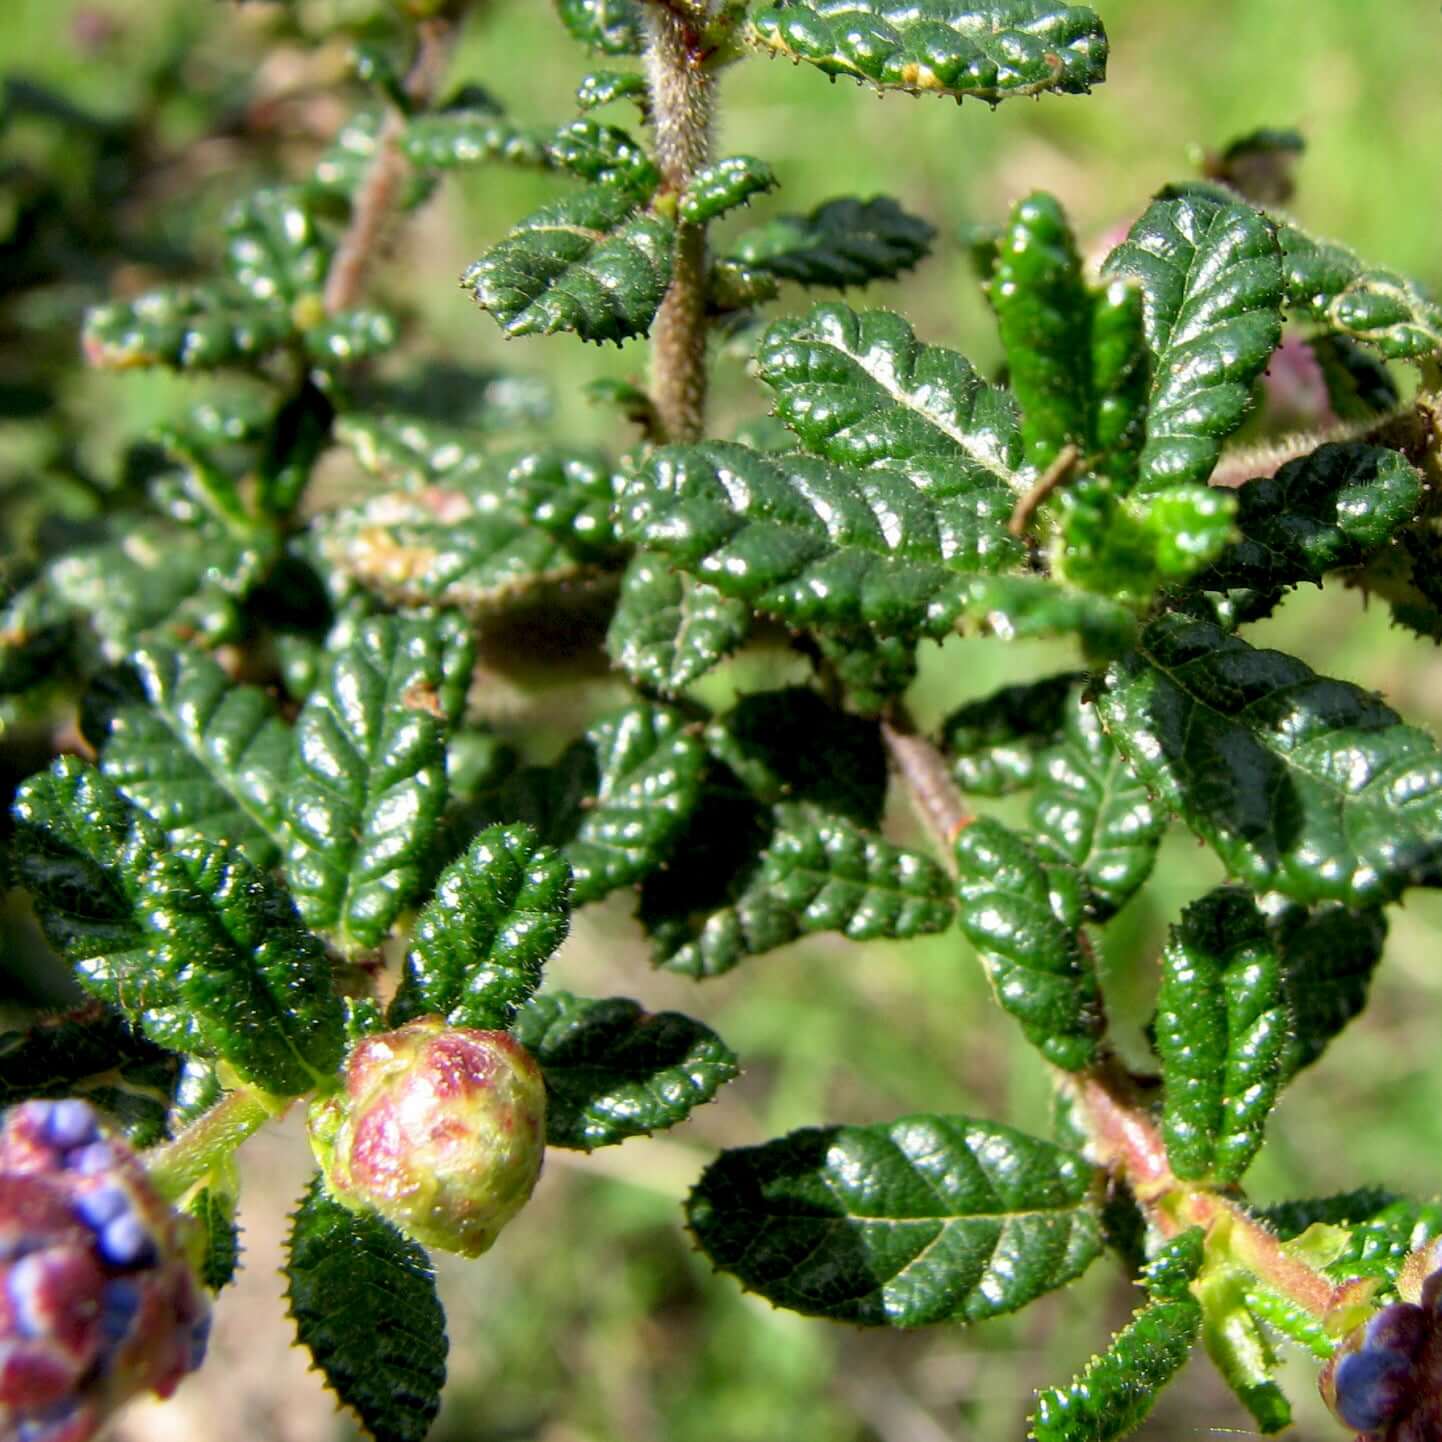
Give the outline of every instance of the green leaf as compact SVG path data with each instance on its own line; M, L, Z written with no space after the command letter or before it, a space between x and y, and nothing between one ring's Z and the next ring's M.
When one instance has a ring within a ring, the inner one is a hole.
M646 334L670 282L675 228L670 220L638 210L638 193L623 187L595 185L526 217L503 240L468 268L461 281L509 336L573 331L586 341L619 341Z
M624 99L632 99L644 110L649 102L645 77L635 72L624 72L605 69L590 72L583 77L577 89L576 98L578 108L586 112Z
M1332 410L1342 421L1370 421L1395 409L1401 404L1398 386L1386 362L1359 342L1338 334L1323 334L1309 338L1307 344L1322 372Z
M1104 660L1128 650L1134 639L1137 618L1132 610L1117 601L1039 576L984 576L971 582L962 615L985 625L991 633L1007 641L1076 635L1087 659Z
M797 62L804 60L831 76L848 75L884 88L981 99L994 103L1009 97L1053 91L1084 94L1105 79L1108 44L1101 22L1090 9L1048 0L991 0L978 4L949 0L793 0L760 8L749 23L755 44Z
M424 112L409 119L399 141L401 151L412 164L423 170L448 171L493 160L528 168L547 169L554 163L549 150L550 137L545 131L517 125L494 108L465 106Z
M774 189L779 183L773 171L764 161L745 155L723 159L702 169L691 178L678 200L678 213L681 220L689 224L705 224L750 201L754 196Z
M1372 976L1381 959L1387 933L1387 919L1383 910L1355 911L1331 903L1310 911L1291 904L1269 918L1282 959L1282 985L1291 1024L1282 1065L1283 1077L1288 1079L1320 1058L1328 1045L1365 1007Z
M86 316L82 342L87 362L99 368L121 370L158 366L182 370L205 370L236 366L250 369L273 352L294 342L297 327L285 306L209 289L173 288L148 292L131 301L109 303L91 309Z
M661 183L661 175L644 148L627 132L618 127L604 124L589 117L580 117L559 128L548 143L548 153L558 167L593 184L622 188L641 200L649 198Z
M195 1222L200 1239L203 1257L198 1270L201 1283L212 1292L217 1292L233 1281L238 1267L241 1250L235 1216L235 1199L207 1185L183 1209Z
M71 610L54 588L42 579L17 591L0 610L0 696L20 693L44 681L63 668L65 655L74 638L74 619Z
M1343 1281L1356 1277L1373 1277L1382 1280L1388 1289L1394 1288L1408 1256L1442 1235L1442 1205L1435 1201L1420 1203L1405 1199L1385 1197L1384 1204L1374 1211L1364 1213L1359 1205L1346 1220L1352 1229L1348 1245L1325 1269L1332 1281Z
M372 308L357 308L337 313L306 329L304 339L306 354L318 366L351 364L376 358L391 349L399 339L399 327L394 314Z
M1072 1071L1087 1067L1095 1059L1104 1021L1100 988L1078 933L1085 914L1086 885L1079 873L1059 858L1054 859L994 819L981 818L964 829L955 841L961 928L985 965L999 1004L1020 1022L1025 1036L1054 1064Z
M641 549L634 554L622 578L620 598L606 636L607 651L615 664L640 687L669 696L678 693L744 643L750 628L750 611L744 604L672 570L664 560Z
M1218 852L1232 873L1258 891L1275 890L1304 904L1331 899L1362 909L1394 899L1408 886L1442 883L1442 763L1432 738L1406 725L1376 697L1346 683L1318 677L1299 661L1277 652L1257 650L1210 623L1171 614L1149 626L1135 653L1110 668L1097 701L1105 727L1121 753L1154 795Z
M618 528L624 538L656 552L726 595L794 624L852 628L868 626L883 634L946 634L968 604L974 568L989 569L1007 559L994 551L997 502L991 488L979 487L963 469L938 462L923 483L883 467L859 472L806 456L761 454L731 443L709 442L657 450L621 487Z
M1243 538L1222 554L1200 583L1211 590L1251 587L1264 589L1307 581L1320 583L1325 571L1362 564L1370 554L1390 542L1415 515L1425 493L1422 475L1396 450L1359 443L1323 445L1309 455L1287 463L1272 476L1252 480L1237 489L1237 525Z
M468 640L451 623L380 616L364 620L329 658L324 680L307 700L296 722L296 752L286 796L287 836L286 875L302 914L312 927L332 933L349 952L379 946L401 914L419 895L445 799L445 739L454 714L447 700L458 679L470 673Z
M1145 882L1152 870L1167 818L1153 803L1144 784L1107 738L1095 706L1083 700L1081 688L1075 689L1064 709L1060 739L1039 758L1037 787L1030 805L1029 820L1034 833L1082 873L1090 889L1088 916L1097 921L1109 920Z
M882 637L863 629L818 633L814 639L823 662L843 689L849 706L860 715L875 716L883 712L908 689L918 674L918 645L914 637Z
M1314 1225L1347 1226L1368 1222L1389 1207L1405 1199L1381 1188L1365 1187L1323 1198L1290 1200L1252 1209L1255 1216L1262 1221L1283 1241L1293 1240Z
M1043 472L1069 444L1089 466L1101 461L1104 451L1124 452L1103 468L1128 479L1144 421L1148 376L1140 297L1132 288L1115 283L1096 295L1085 284L1076 244L1058 201L1044 193L1035 193L1017 204L1001 240L988 288L1006 355L1012 389L1021 408L1023 453L1027 461Z
M278 860L284 833L283 798L290 764L291 734L268 695L257 687L235 684L211 658L193 651L152 644L133 653L130 662L139 694L119 690L97 696L86 719L86 735L100 747L100 767L128 797L163 826L171 841L222 840L238 845L257 866L268 869Z
M904 939L945 930L953 916L948 878L928 857L885 841L841 817L806 803L786 803L775 806L773 834L733 903L710 913L678 947L681 932L669 936L662 969L700 979L725 974L747 957L760 954L809 934L836 931L853 940Z
M540 845L528 826L489 827L475 838L464 856L441 872L433 898L422 909L414 925L405 973L389 1012L395 1026L426 1014L442 1014L450 1025L498 1031L510 1025L540 983L543 964L562 943L570 927L570 868L553 849Z
M1261 1144L1265 1122L1280 1089L1289 1025L1280 958L1265 921L1249 894L1237 888L1223 886L1186 908L1164 951L1155 1025L1157 1051L1163 1066L1162 1128L1172 1169L1181 1178L1226 1184L1241 1178Z
M554 0L562 22L575 38L591 48L610 55L641 54L644 41L643 25L640 10L635 0Z
M1094 1172L1079 1156L1006 1127L963 1117L916 1116L888 1124L803 1129L763 1145L727 1151L707 1168L687 1202L688 1223L713 1262L777 1305L807 1314L871 1325L910 1327L945 1321L975 1321L1014 1310L1080 1274L1101 1250Z
M588 1151L678 1124L738 1074L737 1058L707 1026L675 1012L650 1014L626 998L592 1000L557 991L532 998L517 1017L513 1032L545 1072L547 1092L547 1145Z
M1366 268L1355 254L1339 244L1317 240L1288 222L1277 227L1283 260L1286 303L1288 307L1347 338L1372 345L1389 360L1427 357L1442 347L1442 310L1405 277L1387 270Z
M330 261L330 246L323 240L300 188L282 187L255 191L233 207L225 222L227 268L235 284L254 301L264 304L280 303L289 306L301 298L321 295Z
M1181 482L1205 482L1218 459L1224 439L1239 427L1252 405L1252 387L1280 340L1283 284L1281 256L1274 225L1248 206L1191 194L1153 202L1105 264L1107 273L1137 279L1143 291L1146 338L1155 359L1145 442L1140 461L1140 486L1154 490Z
M286 1269L289 1312L297 1323L297 1334L340 1401L355 1412L376 1442L423 1442L439 1410L447 1350L444 1313L436 1291L434 1273L424 1251L375 1214L351 1212L327 1196L316 1177L293 1218Z
M896 277L927 256L936 231L925 221L910 214L889 197L881 196L864 201L849 196L826 202L805 215L782 215L743 233L731 243L724 259L745 269L810 286L847 287Z
M1206 1260L1206 1232L1199 1226L1193 1226L1177 1235L1160 1247L1142 1269L1142 1282L1153 1300L1177 1301L1191 1296L1191 1284L1201 1272Z
M119 1016L94 1004L76 1012L41 1019L26 1029L0 1033L0 1110L31 1098L82 1097L100 1109L138 1149L153 1145L167 1136L167 1111L178 1073L177 1059L132 1029Z
M1114 1442L1137 1429L1154 1407L1157 1395L1187 1361L1201 1326L1201 1307L1193 1297L1154 1301L1137 1312L1127 1326L1113 1338L1107 1352L1093 1358L1071 1384L1040 1393L1027 1435L1036 1442Z
M944 561L982 571L999 570L1021 558L1021 547L1005 529L1015 503L1022 453L1015 406L1007 392L984 383L964 356L920 343L903 317L881 310L857 312L840 303L816 305L805 317L784 319L768 328L757 349L757 374L775 392L777 413L813 453L840 464L889 469L909 475L921 490L964 503L965 510L939 512L936 538Z
M963 791L978 796L999 797L1035 784L1044 753L1059 741L1072 711L1069 702L1074 686L1086 673L1065 672L1036 681L1005 686L987 696L964 704L943 720L940 732L941 746L952 764L953 779Z

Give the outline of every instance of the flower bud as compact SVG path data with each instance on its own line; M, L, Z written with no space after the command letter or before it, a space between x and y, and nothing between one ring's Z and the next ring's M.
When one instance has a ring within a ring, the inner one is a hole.
M123 1401L148 1390L166 1398L203 1359L210 1321L208 1300L195 1278L186 1252L186 1224L155 1191L139 1158L124 1141L103 1131L97 1113L83 1100L31 1101L7 1111L0 1127L0 1436L31 1442L85 1442Z
M529 1198L540 1170L545 1144L545 1088L542 1074L528 1052L507 1033L448 1027L436 1016L358 1042L346 1060L344 1093L317 1101L309 1114L312 1143L333 1195L348 1206L372 1208L417 1242L469 1256L481 1255Z

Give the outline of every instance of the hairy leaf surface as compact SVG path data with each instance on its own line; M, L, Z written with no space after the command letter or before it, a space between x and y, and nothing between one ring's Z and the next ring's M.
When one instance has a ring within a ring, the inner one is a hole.
M648 1014L634 1001L620 997L596 1001L557 991L532 998L516 1019L514 1033L543 1069L547 1088L547 1144L588 1151L678 1124L739 1073L737 1059L715 1033L697 1021L675 1012Z
M750 21L754 43L777 54L813 64L829 75L851 75L885 88L998 101L1008 97L1052 91L1083 94L1105 79L1108 45L1102 23L1090 9L1048 0L987 0L981 4L949 0L796 0L762 7Z
M1217 851L1232 872L1258 891L1274 890L1303 903L1332 900L1363 908L1392 900L1408 886L1442 883L1442 760L1431 737L1407 725L1377 698L1349 684L1317 676L1300 661L1273 651L1257 650L1210 623L1172 614L1148 626L1135 653L1110 668L1097 702L1104 724L1121 753L1153 793Z
M570 868L554 849L540 845L528 826L492 826L479 834L463 856L440 875L434 895L417 916L404 977L390 1009L390 1021L397 1025L429 1013L442 1014L450 1025L498 1031L509 1026L540 984L543 964L561 944L569 929Z
M1244 205L1192 194L1153 202L1107 261L1107 273L1137 279L1143 291L1145 330L1155 360L1144 446L1140 460L1140 485L1148 490L1185 482L1205 482L1218 459L1224 439L1238 428L1251 406L1251 389L1280 340L1283 281L1281 255L1274 226L1260 213Z
M796 1311L869 1325L908 1327L946 1321L974 1321L1013 1310L1080 1274L1100 1251L1100 1228L1093 1198L1094 1172L1079 1156L1006 1127L963 1117L916 1116L888 1124L804 1129L763 1145L724 1152L703 1174L686 1205L691 1228L711 1260L772 1302Z
M880 196L864 201L849 196L824 203L805 215L782 215L741 234L729 246L724 260L744 270L809 286L843 288L896 277L928 255L935 232L929 223L911 214L889 197Z
M687 224L705 224L744 204L757 195L775 188L779 183L772 169L763 161L751 156L737 156L726 158L702 169L690 181L678 200L678 215Z
M285 1270L290 1315L296 1320L298 1337L342 1403L353 1410L377 1442L422 1442L437 1414L446 1373L447 1342L444 1313L436 1291L434 1273L425 1252L374 1213L352 1212L329 1197L316 1177L294 1215Z
M1261 1144L1265 1122L1280 1088L1289 1024L1280 958L1264 919L1249 895L1239 888L1223 887L1188 906L1164 950L1155 1024L1157 1049L1163 1068L1162 1128L1172 1169L1181 1178L1229 1183L1239 1180Z

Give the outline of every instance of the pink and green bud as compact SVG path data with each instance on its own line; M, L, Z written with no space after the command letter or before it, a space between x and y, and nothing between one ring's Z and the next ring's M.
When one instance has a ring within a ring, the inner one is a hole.
M504 1225L526 1204L540 1172L545 1143L545 1082L529 1052L505 1032L448 1027L435 1016L359 1041L346 1060L344 1092L315 1102L309 1115L312 1143L332 1194L347 1206L374 1209L407 1235L425 1245L476 1257L490 1248Z
M166 1397L203 1359L210 1321L209 1302L193 1273L187 1251L188 1224L154 1191L141 1160L124 1141L105 1132L95 1111L83 1100L31 1101L7 1111L0 1127L0 1437L26 1442L85 1442L123 1402L148 1391Z

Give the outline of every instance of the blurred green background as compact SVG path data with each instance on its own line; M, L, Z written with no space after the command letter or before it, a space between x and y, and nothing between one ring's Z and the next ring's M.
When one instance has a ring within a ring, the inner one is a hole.
M652 974L626 903L585 913L555 966L553 980L592 994L625 993L702 1016L742 1055L746 1074L682 1129L589 1158L556 1156L531 1207L484 1262L441 1268L453 1339L452 1379L437 1437L452 1442L770 1442L933 1442L1020 1437L1034 1388L1066 1379L1127 1315L1137 1299L1110 1263L1013 1320L906 1336L864 1333L776 1313L711 1272L682 1231L678 1202L709 1154L820 1120L876 1121L919 1110L965 1111L1046 1132L1050 1090L1041 1065L993 1010L974 960L950 937L892 947L811 941L762 958L703 988ZM751 60L725 73L717 153L756 153L773 164L783 188L731 225L845 194L890 193L938 227L936 254L914 274L865 298L906 312L924 340L957 346L985 369L997 363L995 336L959 237L967 224L994 223L1030 188L1056 192L1086 242L1130 221L1159 183L1194 173L1198 151L1260 126L1297 126L1308 140L1294 210L1312 230L1346 240L1369 259L1441 283L1442 17L1434 0L1096 0L1113 42L1109 81L1092 96L986 106L873 94L776 61ZM88 375L75 364L75 328L84 303L134 291L214 255L215 220L240 187L304 170L352 103L344 43L269 42L280 6L207 0L9 0L0 10L0 73L60 92L100 120L145 122L111 193L92 187L107 129L31 113L9 89L0 146L0 252L18 265L21 203L38 176L94 226L92 243L61 229L21 314L0 314L0 393L21 395L39 366L54 380L58 411L0 407L0 485L65 485L74 466L111 473L123 444L206 391L206 382ZM1442 904L1418 897L1398 911L1370 1011L1284 1099L1248 1188L1261 1201L1376 1183L1431 1196L1442 1177L1442 1076L1433 1063L1442 975L1434 957ZM374 283L411 321L416 350L455 365L549 382L555 434L623 446L631 437L578 394L590 378L645 376L645 346L598 349L566 337L508 343L455 286L461 268L565 182L491 167L452 180L396 238ZM168 1406L140 1409L123 1424L124 1437L321 1442L353 1435L287 1341L275 1276L284 1215L305 1174L304 1143L288 1133L260 1142L249 1168L247 1277L221 1304L215 1361ZM1305 590L1251 636L1380 692L1420 724L1442 730L1442 663L1355 592ZM468 22L450 79L484 83L521 121L562 121L588 59L563 36L548 0L490 0ZM1174 832L1152 885L1106 933L1106 980L1115 1008L1139 1039L1167 921L1220 877L1211 854ZM915 702L925 720L999 684L1073 663L1067 647L958 640L930 650ZM1154 1440L1248 1433L1249 1421L1197 1358L1140 1434ZM765 409L745 370L745 342L718 356L713 426L722 435ZM575 715L616 697L604 684L550 694L526 733L543 754ZM1287 1371L1303 1438L1340 1436L1315 1400L1312 1365L1293 1358ZM336 16L361 22L373 0L296 0L301 32L321 36ZM774 683L776 662L761 655L731 664L709 694ZM132 234L120 245L107 228L117 215ZM897 835L918 834L898 810Z

